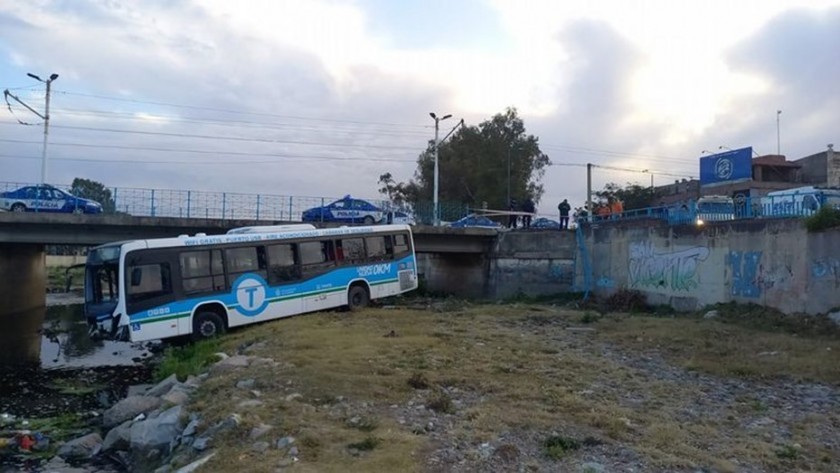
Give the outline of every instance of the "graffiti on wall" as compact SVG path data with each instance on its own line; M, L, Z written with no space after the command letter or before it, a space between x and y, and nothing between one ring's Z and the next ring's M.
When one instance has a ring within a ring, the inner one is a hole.
M731 268L732 279L731 288L731 294L734 296L756 298L761 295L761 281L759 276L762 251L730 251L728 255L727 261Z
M816 259L812 262L811 271L814 278L818 280L822 280L829 279L834 281L834 287L840 287L840 260L833 258Z
M676 291L689 291L698 286L698 275L697 271L699 263L706 260L710 253L709 248L700 246L667 253L657 253L650 242L630 243L629 276L631 287L652 288L666 289Z

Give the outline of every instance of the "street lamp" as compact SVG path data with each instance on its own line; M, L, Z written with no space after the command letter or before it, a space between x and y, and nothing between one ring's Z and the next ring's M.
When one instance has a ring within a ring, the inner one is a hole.
M434 225L438 226L440 222L439 217L439 205L438 201L439 191L439 154L438 150L439 146L439 122L449 118L453 115L449 114L439 118L434 112L430 112L430 116L435 122L434 156L434 189L433 202L434 210L433 215Z
M51 83L59 77L58 74L54 73L50 75L49 79L45 80L36 75L31 73L27 73L28 76L46 84L46 94L45 113L42 115L30 108L33 112L44 120L44 134L42 152L42 162L41 183L46 185L47 177L47 148L48 140L49 114Z

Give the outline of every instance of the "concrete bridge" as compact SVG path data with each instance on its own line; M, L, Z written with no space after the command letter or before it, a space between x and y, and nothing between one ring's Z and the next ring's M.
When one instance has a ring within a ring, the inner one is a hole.
M45 245L76 245L91 246L121 240L156 238L198 233L221 234L234 227L291 223L224 219L195 219L117 215L30 214L2 212L0 216L0 316L6 334L28 334L19 339L3 340L4 352L17 358L38 359L39 335L44 312L47 278L45 263ZM470 297L503 297L518 293L524 285L529 293L558 292L571 289L573 283L575 248L573 232L500 232L494 229L415 226L413 230L418 258L418 272L430 291ZM549 281L539 274L551 274Z

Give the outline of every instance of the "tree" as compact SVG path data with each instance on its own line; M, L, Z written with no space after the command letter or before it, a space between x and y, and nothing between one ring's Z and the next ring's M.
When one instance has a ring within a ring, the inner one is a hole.
M606 183L603 190L594 192L594 195L604 204L611 198L619 200L623 203L624 211L652 207L657 205L656 201L657 195L651 187L644 187L638 184L628 182L626 186L622 188L617 183Z
M103 208L103 213L114 213L116 209L115 201L110 190L103 184L96 181L80 178L75 178L71 185L70 193L77 196L99 202Z
M504 113L498 114L476 126L462 126L450 138L439 146L439 199L444 213L447 203L480 207L485 204L491 209L508 209L508 188L511 198L521 203L529 197L537 204L545 191L540 182L546 167L551 164L549 157L540 150L537 137L526 134L524 123L514 108L508 108ZM418 204L432 202L434 191L434 141L430 140L426 149L419 155L413 179L407 183L395 183L390 173L381 174L379 182L382 186L380 192L399 202L406 202L417 208Z

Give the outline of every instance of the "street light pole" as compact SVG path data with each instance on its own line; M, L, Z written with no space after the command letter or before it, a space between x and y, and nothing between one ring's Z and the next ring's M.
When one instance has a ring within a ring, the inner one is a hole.
M430 112L430 116L434 119L435 123L434 154L434 187L433 204L434 208L433 215L433 220L434 226L439 226L440 222L439 207L438 196L439 198L439 122L447 119L451 117L451 113L439 118L434 112Z
M49 113L50 101L51 83L59 77L58 74L52 73L48 80L44 80L32 73L27 73L28 76L46 84L45 114L42 117L44 121L44 132L42 152L41 184L46 184L47 178L47 150L48 140L49 120L50 116Z
M507 157L507 200L506 202L509 208L511 203L511 147L513 146L509 146L507 152L508 150Z
M777 155L780 155L780 116L782 112L782 110L777 110Z

